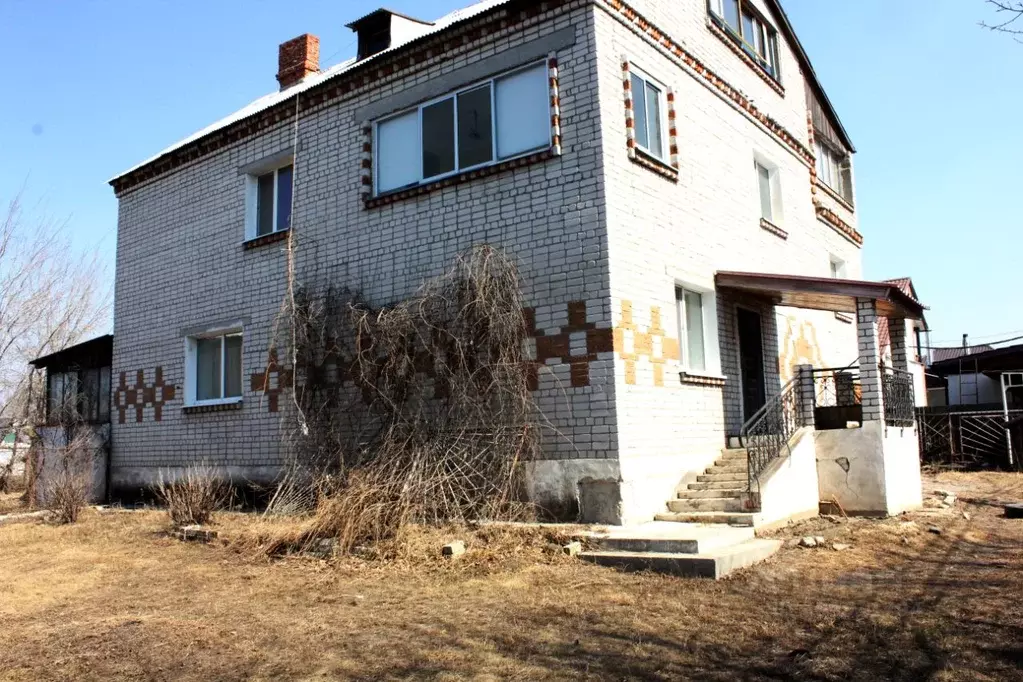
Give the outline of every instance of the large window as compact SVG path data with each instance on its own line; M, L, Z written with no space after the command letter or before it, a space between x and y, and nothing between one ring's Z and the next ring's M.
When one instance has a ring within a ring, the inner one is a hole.
M293 167L288 165L254 177L256 187L255 218L255 238L290 229L291 220Z
M688 371L703 372L707 371L707 336L704 323L704 294L681 287L676 287L676 298L678 313L680 347L682 355L682 367Z
M758 13L749 0L710 0L710 9L713 16L742 48L745 52L776 80L780 80L777 31Z
M203 404L235 401L242 397L242 335L239 330L189 338L188 355L188 380L187 404Z
M633 69L630 74L636 142L639 149L662 161L664 157L665 121L666 106L665 97L665 88L641 72Z
M375 185L377 193L388 192L493 163L548 147L550 143L550 91L546 64L538 64L476 84L423 104L414 109L377 122L375 126Z
M47 401L47 416L50 423L80 419L87 422L104 422L109 420L110 380L110 367L78 369L63 371L48 370Z
M848 155L836 151L830 146L819 139L814 142L817 159L817 176L822 182L841 196L847 201L852 202L852 189L851 166Z

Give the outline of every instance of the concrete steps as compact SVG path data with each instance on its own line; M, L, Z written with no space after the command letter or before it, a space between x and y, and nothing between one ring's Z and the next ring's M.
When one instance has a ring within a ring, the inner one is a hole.
M700 482L689 483L687 490L693 491L722 490L730 490L739 489L744 491L746 486L746 478L744 477L742 481L728 480L722 481Z
M688 489L677 492L677 498L682 500L693 499L718 498L729 498L740 497L745 492L743 488L735 487L736 488L719 489Z
M698 553L655 552L643 551L593 551L581 553L580 558L597 564L627 570L649 570L676 575L719 579L738 569L747 567L768 558L780 549L782 543L776 540L752 539L736 544Z
M702 511L725 512L744 512L743 499L738 496L731 497L724 496L718 497L683 499L670 500L667 504L670 512L697 512Z
M741 473L712 473L697 475L697 482L742 482L744 485L747 481L747 474L743 472Z
M687 523L712 524L723 524L733 526L740 526L753 527L756 514L747 512L699 511L671 512L670 511L655 515L655 519L659 521L665 521Z

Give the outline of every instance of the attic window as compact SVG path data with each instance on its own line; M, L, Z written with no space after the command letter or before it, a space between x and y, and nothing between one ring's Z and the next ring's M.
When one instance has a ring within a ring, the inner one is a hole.
M815 150L817 158L817 177L825 185L840 195L843 199L851 204L853 200L851 162L848 155L837 151L832 147L818 138L815 142Z
M756 8L750 0L711 0L709 5L711 17L742 50L773 79L780 83L780 74L777 32Z

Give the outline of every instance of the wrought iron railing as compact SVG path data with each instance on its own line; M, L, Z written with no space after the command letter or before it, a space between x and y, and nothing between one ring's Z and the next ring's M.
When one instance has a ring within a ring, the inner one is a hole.
M858 366L854 364L843 368L825 368L813 370L814 394L814 425L819 430L842 429L847 427L850 422L858 422L862 427L862 390Z
M885 422L890 426L905 427L913 426L915 422L915 402L913 377L910 372L889 367L881 366L882 392Z
M785 385L785 386L746 422L740 433L742 444L747 449L748 472L748 493L756 495L754 504L759 507L759 478L762 472L776 459L789 452L789 441L795 433L804 423L799 392L799 376Z

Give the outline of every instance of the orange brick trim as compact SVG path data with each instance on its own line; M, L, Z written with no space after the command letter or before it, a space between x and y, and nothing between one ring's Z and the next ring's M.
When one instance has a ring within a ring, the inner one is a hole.
M562 135L561 128L560 94L558 61L555 53L551 52L548 56L549 89L551 120L551 151L556 156L560 156L562 152L562 146L561 139Z
M290 229L288 229L261 236L253 239L248 240L243 243L243 249L248 250L253 249L274 243L287 240L290 236Z
M820 188L825 193L845 208L851 212L855 211L854 206L841 195L821 180L814 174L814 180L815 186Z
M760 227L770 233L786 241L788 237L788 232L765 218L760 218Z
M529 378L530 390L537 390L539 381L538 375L540 367L562 364L570 364L570 383L572 387L585 387L590 385L589 372L590 363L597 360L600 353L609 353L614 351L613 334L611 328L600 328L587 318L586 301L572 301L567 304L568 324L559 328L557 333L548 335L542 330L537 330L535 323L535 310L531 308L524 309L524 317L527 333L536 341L536 355ZM585 349L583 353L575 355L571 354L571 337L573 333L578 334L585 333ZM548 360L558 360L549 364Z
M864 239L862 235L854 228L839 217L834 211L818 202L815 201L816 214L819 220L830 226L849 241L857 246L862 247Z
M743 93L723 79L697 58L646 19L630 6L621 0L599 0L598 5L606 10L636 33L647 38L680 63L693 72L695 76L720 93L762 126L790 149L808 165L815 165L815 158L812 151L808 148L781 124L755 106Z
M735 54L751 68L756 74L776 92L780 95L784 97L785 93L784 87L777 81L758 63L747 54L724 29L720 27L714 19L708 16L707 20L707 24L711 32L724 42L734 54Z
M636 385L636 362L642 359L648 360L653 365L653 382L655 386L664 386L664 365L668 360L676 361L680 360L680 349L678 340L667 336L662 324L661 310L659 306L650 306L650 325L644 329L633 320L633 301L622 300L620 317L614 328L613 335L614 352L624 361L626 384Z
M675 94L672 88L667 88L666 97L667 105L669 162L667 163L648 154L638 147L636 141L634 103L634 94L632 90L630 61L627 56L622 57L623 92L626 121L626 145L628 158L638 164L670 179L677 182L679 174L679 163L675 101Z
M279 397L283 392L291 387L294 372L289 368L282 366L279 361L277 350L272 348L269 353L266 369L261 372L253 373L250 377L250 388L252 392L262 393L267 397L268 411L272 413L279 412Z
M144 407L153 407L153 419L158 422L162 420L163 405L175 399L176 393L176 387L172 384L165 382L162 367L158 366L154 370L154 380L152 384L147 384L145 380L145 370L137 370L135 374L135 381L133 386L128 386L127 372L120 372L118 384L114 392L114 406L118 414L118 423L123 424L127 422L128 409L133 410L136 424L144 421Z
M680 175L677 167L670 166L659 160L648 155L641 150L637 149L629 157L633 162L665 177L677 183Z
M465 25L419 40L384 57L371 60L260 112L213 132L111 181L114 191L118 194L241 140L251 137L277 125L294 119L297 99L300 116L316 108L361 91L377 90L395 79L429 65L454 59L457 53L466 51L493 37L538 20L546 13L568 4L581 4L570 0L546 0L534 3L516 3L515 9L500 7L467 21Z

